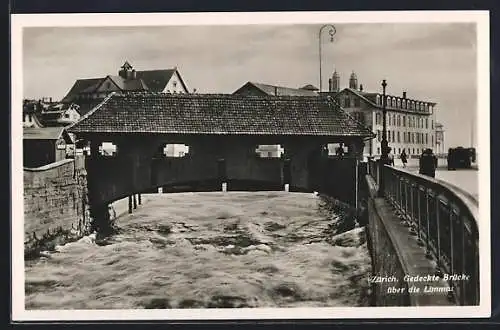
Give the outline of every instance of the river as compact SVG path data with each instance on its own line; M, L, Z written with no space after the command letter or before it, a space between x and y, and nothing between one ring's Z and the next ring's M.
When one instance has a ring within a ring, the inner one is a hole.
M308 307L369 306L367 278L370 274L370 260L363 228L355 227L353 221L326 199L312 194L279 192L215 192L204 193L151 194L147 196L147 202L132 214L119 217L116 222L120 230L106 245L96 244L92 235L59 247L47 257L25 262L25 309L136 309L151 308Z

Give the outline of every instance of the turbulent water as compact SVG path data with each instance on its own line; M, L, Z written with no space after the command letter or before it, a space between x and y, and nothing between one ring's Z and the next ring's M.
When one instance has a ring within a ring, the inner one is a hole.
M322 198L309 194L278 192L245 193L233 192L229 193L189 193L148 195L148 202L135 213L118 219L119 233L111 238L107 245L97 245L91 236L60 247L48 257L25 263L26 309L108 309L246 307L311 307L368 306L368 277L370 269L370 261L363 229L345 225L341 219L330 212L331 205Z

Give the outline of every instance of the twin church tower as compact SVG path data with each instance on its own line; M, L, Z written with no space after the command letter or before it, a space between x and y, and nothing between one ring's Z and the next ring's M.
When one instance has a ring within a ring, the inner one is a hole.
M335 70L332 76L333 77L329 79L329 92L340 92L340 76L336 70ZM349 81L349 88L353 89L358 90L358 80L356 74L352 71ZM360 91L362 91L362 85L360 85Z

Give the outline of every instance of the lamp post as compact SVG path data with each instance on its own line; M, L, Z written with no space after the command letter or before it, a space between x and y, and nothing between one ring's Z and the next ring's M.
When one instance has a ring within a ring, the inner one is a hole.
M383 125L382 136L381 147L380 170L380 176L379 189L378 194L379 192L379 197L383 197L385 192L384 165L388 163L388 155L389 151L387 137L386 114L386 102L387 104L386 95L386 88L387 84L385 78L382 82L383 93L382 102L382 121Z
M330 41L333 42L333 37L336 33L336 30L334 26L330 24L325 24L320 28L318 37L319 41L319 88L319 92L322 92L322 69L321 50L321 36L323 29L329 27Z

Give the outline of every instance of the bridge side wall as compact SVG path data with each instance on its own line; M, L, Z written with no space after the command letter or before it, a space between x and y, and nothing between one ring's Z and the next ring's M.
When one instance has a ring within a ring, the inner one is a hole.
M375 305L380 306L448 306L453 304L447 299L447 293L440 292L432 293L426 293L424 288L446 288L446 284L439 281L426 281L414 282L405 280L405 276L431 276L436 274L435 265L425 257L425 251L418 245L415 237L411 235L408 228L401 224L400 220L395 214L394 210L384 198L377 197L377 186L375 182L370 176L366 174L363 188L368 191L366 203L367 207L368 219L367 229L368 243L372 260L372 271L373 279L380 279L384 282L372 283ZM413 292L409 293L410 287L413 287Z

